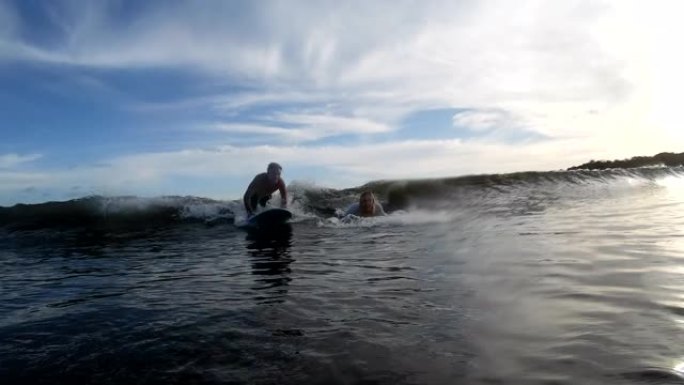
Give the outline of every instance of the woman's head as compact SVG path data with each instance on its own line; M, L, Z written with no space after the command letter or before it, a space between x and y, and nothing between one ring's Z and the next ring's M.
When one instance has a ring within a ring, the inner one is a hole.
M359 211L362 216L373 216L375 211L375 198L374 194L370 191L365 191L360 195L359 202Z

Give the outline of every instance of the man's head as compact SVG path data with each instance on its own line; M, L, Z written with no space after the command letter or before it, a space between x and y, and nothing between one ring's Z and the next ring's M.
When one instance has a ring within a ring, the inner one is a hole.
M276 183L279 179L281 174L282 168L278 163L272 162L270 164L269 162L267 169L267 173L268 177L271 182Z
M375 207L375 199L374 194L370 191L364 191L360 196L359 200L359 204L360 214L363 216L370 216L374 215Z

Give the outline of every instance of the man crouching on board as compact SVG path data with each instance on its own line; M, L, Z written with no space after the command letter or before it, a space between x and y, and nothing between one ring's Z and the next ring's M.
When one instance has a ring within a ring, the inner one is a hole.
M282 167L277 163L273 162L268 164L267 172L256 175L248 187L243 197L243 201L247 214L248 218L254 215L258 204L264 207L271 198L271 194L277 190L279 190L281 197L281 207L285 208L287 205L287 192L285 183L281 177Z

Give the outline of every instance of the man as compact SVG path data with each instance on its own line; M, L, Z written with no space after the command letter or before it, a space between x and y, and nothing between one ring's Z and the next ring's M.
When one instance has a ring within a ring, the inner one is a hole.
M374 194L370 191L365 191L360 195L359 202L351 205L348 209L345 215L354 215L362 217L382 216L386 215L381 204L376 201Z
M271 198L271 194L277 190L279 190L281 197L281 207L285 208L287 204L287 193L285 183L281 177L282 168L278 163L272 162L267 166L267 172L256 175L248 187L243 197L243 201L248 217L253 216L259 203L263 208Z

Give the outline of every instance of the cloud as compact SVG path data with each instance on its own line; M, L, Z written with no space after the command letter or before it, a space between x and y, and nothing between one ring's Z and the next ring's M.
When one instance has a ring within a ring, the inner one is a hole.
M4 154L0 155L0 169L7 169L16 167L16 166L36 160L42 157L42 155L38 154L20 155L12 153L7 153L9 154Z
M248 75L250 83L308 84L311 88L328 88L376 85L397 90L413 90L421 84L424 91L436 86L443 92L451 87L489 85L519 93L520 82L533 77L552 78L574 84L586 85L584 80L600 80L586 70L599 66L605 58L587 30L601 10L580 1L578 6L552 6L534 2L524 6L502 2L461 2L441 1L425 4L407 1L387 3L352 2L348 4L324 1L313 5L307 2L224 3L210 1L208 6L196 7L186 3L176 3L163 8L141 7L140 13L126 19L118 17L116 3L91 3L84 7L74 4L54 13L53 18L64 36L60 45L48 46L29 41L18 42L24 53L33 59L78 65L112 68L184 66L234 78ZM592 53L591 65L581 60ZM573 80L563 76L570 71L574 74ZM527 89L522 92L539 92L544 90ZM590 89L594 82L586 82Z
M15 10L8 5L4 3L0 3L0 42L6 39L13 38L16 32L16 27L18 22L18 18Z
M176 68L202 72L211 77L249 86L257 91L237 95L184 101L186 105L209 105L218 109L231 110L257 105L300 102L309 103L325 102L345 108L341 112L389 124L414 111L426 108L501 108L520 115L552 105L583 105L618 102L631 92L633 85L623 74L630 61L612 55L596 32L610 17L617 3L582 1L558 6L534 1L515 4L503 1L380 2L293 2L227 3L211 0L207 6L198 7L182 2L163 7L142 6L133 17L122 18L117 3L101 2L82 7L74 2L54 12L52 18L62 33L61 43L49 46L31 41L11 41L15 54L33 60L109 69Z
M515 128L520 126L524 127L525 126L509 113L503 110L489 109L491 110L469 110L457 113L452 119L454 126L466 128L475 131L486 131L496 129L506 129Z
M360 135L368 135L388 132L392 130L390 126L363 118L312 114L304 114L280 113L271 117L273 125L237 123L221 123L211 126L218 131L237 134L250 135L253 141L255 136L266 136L289 143L309 142L321 139L351 134Z
M291 124L309 127L313 130L326 132L330 135L338 134L351 133L367 134L388 132L392 129L385 125L381 124L362 118L323 115L303 114L280 114L274 117L276 120Z

